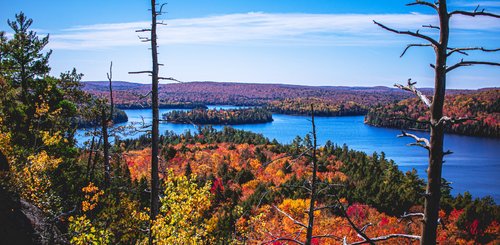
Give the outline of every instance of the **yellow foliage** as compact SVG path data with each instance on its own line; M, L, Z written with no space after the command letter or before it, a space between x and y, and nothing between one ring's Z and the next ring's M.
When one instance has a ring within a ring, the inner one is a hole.
M165 184L165 195L161 199L161 204L160 213L153 223L151 228L154 239L160 244L199 244L203 242L209 231L213 230L216 224L215 220L208 221L204 219L203 215L209 209L211 202L210 183L206 183L204 186L200 187L196 183L196 175L189 179L184 176L175 176L172 170L169 170L167 174L167 180Z
M15 179L18 185L22 186L21 196L26 199L32 202L37 206L43 209L47 207L46 203L53 203L57 197L51 195L51 182L47 172L55 170L62 161L62 159L49 156L46 151L42 150L40 153L33 155L27 157L28 164L23 167L20 171L15 170Z
M41 136L42 134L42 139L43 143L47 146L50 146L55 145L61 142L62 138L63 138L60 131L58 131L52 134L48 131L40 131Z
M85 214L81 216L76 218L72 216L68 219L69 223L69 227L68 229L70 233L71 237L70 243L77 245L100 244L110 244L111 236L112 235L108 230L96 228L88 218Z
M85 194L85 198L82 202L82 211L85 212L93 210L97 205L99 201L99 197L103 195L104 191L101 190L91 182L90 182L88 186L82 188L82 190Z

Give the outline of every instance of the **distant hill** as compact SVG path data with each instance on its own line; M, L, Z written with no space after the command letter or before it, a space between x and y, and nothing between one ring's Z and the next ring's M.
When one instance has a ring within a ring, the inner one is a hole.
M365 107L370 107L379 104L386 104L412 97L412 94L402 91L398 89L379 86L375 87L318 86L307 86L299 85L277 84L236 83L218 82L189 82L185 83L160 84L159 89L160 105L189 103L204 104L249 105L266 105L270 102L283 100L293 98L313 98L320 99L328 103L338 104L355 103ZM118 107L127 108L150 107L150 98L145 96L150 90L151 86L147 84L132 83L119 81L121 82L113 82L113 87L115 95L115 102ZM83 82L83 89L92 94L97 95L106 95L108 88L108 82L91 81L93 82ZM473 92L475 90L449 90L447 94L465 94ZM430 94L433 89L422 89L424 93Z

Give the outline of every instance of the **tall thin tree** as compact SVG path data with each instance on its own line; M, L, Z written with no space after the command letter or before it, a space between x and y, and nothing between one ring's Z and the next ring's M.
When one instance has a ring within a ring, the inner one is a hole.
M409 44L403 52L402 56L412 47L433 47L435 54L435 64L430 64L434 71L434 92L432 101L413 86L417 83L408 80L408 85L403 85L397 84L396 86L402 89L414 93L429 108L431 116L429 124L430 130L430 140L404 132L399 137L411 137L417 142L412 145L420 146L428 150L429 156L429 165L427 171L427 183L424 208L424 213L422 224L421 244L435 244L436 240L438 220L438 216L441 194L441 186L443 159L444 156L451 153L450 151L443 151L444 133L444 128L445 124L461 123L469 118L451 118L443 115L443 110L445 98L447 73L464 66L479 65L487 65L500 66L500 63L483 61L465 61L462 59L458 62L450 66L447 65L448 58L454 54L458 54L467 55L467 51L475 51L492 52L499 51L500 49L486 49L482 47L449 47L450 29L450 18L460 15L473 17L478 16L484 16L496 18L500 18L500 15L485 12L484 9L479 11L479 6L472 12L458 10L449 12L446 0L440 0L432 2L417 0L406 5L411 6L422 6L429 7L436 11L439 18L439 26L431 25L424 25L423 27L439 31L439 39L437 40L418 31L400 31L386 26L378 22L374 21L375 24L388 31L399 34L412 36L425 41L425 43Z
M110 70L108 74L107 72L107 77L109 82L109 86L110 106L108 113L105 104L101 110L102 122L102 130L103 144L104 166L104 183L106 189L110 187L111 178L110 171L111 173L109 147L110 149L109 141L108 126L112 123L114 110L114 105L112 85L112 61L110 64Z
M150 217L151 221L155 220L159 212L159 173L158 169L159 161L159 103L158 95L159 73L158 50L157 37L157 25L162 23L157 23L157 17L163 14L163 7L167 4L162 4L157 11L157 0L151 0L151 28L138 30L135 32L150 32L150 37L140 37L141 41L146 42L150 42L151 44L152 70L148 71L128 72L131 74L140 74L145 73L150 75L152 80L152 89L151 93L152 97L152 128L151 132L152 136L151 169L151 194ZM152 237L150 232L149 237L149 243L152 244Z

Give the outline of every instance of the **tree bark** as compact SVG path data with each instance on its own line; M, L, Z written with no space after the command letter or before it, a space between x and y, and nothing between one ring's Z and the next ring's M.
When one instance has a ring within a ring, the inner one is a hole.
M152 114L153 118L152 125L152 143L151 176L151 211L150 216L151 220L155 219L159 212L159 179L158 166L159 161L158 157L159 149L159 118L158 95L158 72L159 68L158 64L157 41L156 28L157 30L157 21L156 2L155 0L151 0L152 21L151 28L151 39L152 61Z
M428 180L426 191L426 197L424 207L424 218L422 225L421 244L436 244L439 207L440 204L443 155L444 129L443 124L436 123L443 117L443 110L446 86L446 77L447 51L449 35L449 15L447 9L447 5L445 0L439 1L438 11L440 23L440 35L439 44L435 49L436 56L435 73L435 86L434 94L431 106L431 123L430 138L429 161L429 166L427 170Z
M312 170L311 191L311 195L309 208L308 215L308 222L305 245L310 245L312 240L314 223L314 213L316 198L317 192L316 194L317 184L317 165L316 150L317 146L316 131L314 117L314 107L315 106L311 105L311 114L312 130L313 138L312 161Z
M104 184L106 190L110 187L110 163L109 154L108 123L108 119L106 111L106 107L102 108L102 130L103 144L104 176Z

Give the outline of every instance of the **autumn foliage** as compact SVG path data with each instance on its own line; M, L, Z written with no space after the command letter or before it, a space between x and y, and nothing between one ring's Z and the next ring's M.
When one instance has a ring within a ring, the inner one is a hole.
M453 118L462 118L466 117L471 119L458 124L449 125L445 125L445 132L467 135L493 137L500 137L500 89L487 89L476 93L457 95L448 95L445 101L444 110L444 115ZM416 97L398 102L374 108L369 111L365 118L366 123L377 126L401 128L406 129L415 129L428 130L428 125L424 123L418 123L414 120L425 121L429 121L430 116L428 111L424 104L420 103Z

